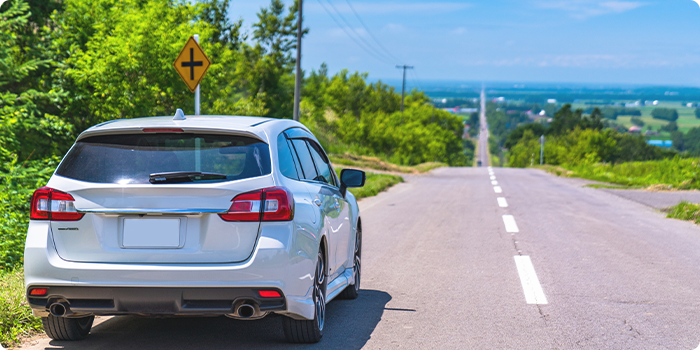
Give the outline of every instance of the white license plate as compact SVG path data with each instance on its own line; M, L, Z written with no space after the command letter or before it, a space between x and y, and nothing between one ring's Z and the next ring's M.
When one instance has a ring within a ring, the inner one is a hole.
M176 248L180 246L180 219L124 219L123 226L123 237L122 246L126 248Z

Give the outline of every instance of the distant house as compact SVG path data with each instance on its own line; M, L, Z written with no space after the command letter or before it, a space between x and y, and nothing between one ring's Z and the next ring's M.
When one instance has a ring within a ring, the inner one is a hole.
M469 113L469 114L478 112L480 110L477 108L460 108L459 111L459 113Z
M556 104L557 102L557 100L555 99L548 99L547 102L549 104Z
M655 136L660 134L656 131L652 130L647 130L644 134L644 135L649 136Z
M670 140L649 140L646 142L650 145L667 148L671 148L673 144L674 143Z
M639 133L641 132L641 128L637 126L633 126L629 128L629 132L632 133Z

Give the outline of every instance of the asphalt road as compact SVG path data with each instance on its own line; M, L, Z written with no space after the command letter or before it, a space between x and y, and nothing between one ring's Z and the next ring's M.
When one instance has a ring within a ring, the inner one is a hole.
M87 340L73 343L41 340L30 348L103 349L263 349L284 348L361 349L696 349L700 340L700 228L690 223L668 219L650 207L605 191L582 187L580 182L552 176L538 170L494 168L494 181L486 168L441 168L423 176L416 176L384 193L361 202L364 232L362 288L359 299L352 301L333 301L328 305L325 335L320 345L292 346L284 342L280 318L271 317L258 321L238 321L222 318L151 319L132 317L115 317L96 326ZM508 207L500 207L497 197L505 198ZM493 180L503 191L495 193Z

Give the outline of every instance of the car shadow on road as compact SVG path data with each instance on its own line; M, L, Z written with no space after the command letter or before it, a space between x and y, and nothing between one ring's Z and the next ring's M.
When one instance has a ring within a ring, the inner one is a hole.
M356 300L335 300L328 304L326 312L326 320L323 339L317 344L294 345L286 342L282 328L282 316L272 315L257 321L243 321L230 319L225 317L205 318L146 318L126 316L115 317L95 327L86 340L74 342L51 341L49 349L56 347L68 349L188 349L230 349L234 348L253 349L301 348L332 349L361 349L370 338L373 331L381 319L387 303L391 300L391 296L386 292L374 290L362 290Z

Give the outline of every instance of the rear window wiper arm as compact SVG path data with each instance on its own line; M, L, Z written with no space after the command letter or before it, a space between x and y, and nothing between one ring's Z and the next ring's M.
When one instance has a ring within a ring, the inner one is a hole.
M227 179L227 175L218 173L200 172L187 172L183 171L181 172L171 172L153 173L149 175L149 182L153 184L172 183L193 182L196 180L206 180Z

